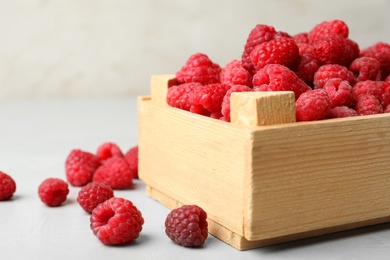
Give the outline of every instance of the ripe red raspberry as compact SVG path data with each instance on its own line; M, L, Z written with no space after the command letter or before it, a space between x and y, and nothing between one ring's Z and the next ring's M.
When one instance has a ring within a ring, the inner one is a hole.
M320 67L318 61L310 54L300 54L297 60L293 66L291 68L292 71L302 80L309 86L313 86L314 75L315 73L319 68Z
M42 202L51 207L60 206L66 199L69 192L68 184L63 180L62 179L54 178L48 178L43 181L38 188L38 195Z
M377 59L380 63L381 72L382 76L382 79L385 79L389 74L390 76L390 44L382 42L379 42L361 50L360 55L360 56L365 57L371 57Z
M222 68L220 80L221 78L221 83L225 84L234 85L242 85L251 86L252 77L251 73L246 70L242 65L241 61L235 60L229 62L223 69Z
M117 245L131 243L137 238L138 238L144 224L144 220L141 213L132 202L123 198L112 197L98 205L92 212L90 219L90 226L95 236L103 243L107 245Z
M360 95L356 100L355 109L358 115L369 115L383 113L383 108L379 100L373 95L368 94L364 95Z
M327 65L323 65L315 72L314 77L314 87L317 88L323 88L326 82L330 79L335 78L339 78L343 80L347 80L350 84L352 86L355 82L354 76L353 73L343 66L335 64L325 64Z
M377 99L379 100L383 108L385 109L390 102L390 83L388 83L384 81L379 81L365 80L367 81L362 81L357 83L353 86L352 93L353 98L356 100L359 96L364 95L372 95Z
M123 157L123 154L121 150L117 144L111 142L107 142L100 145L97 150L96 155L99 160L101 162L115 156Z
M207 213L203 209L198 206L194 205L185 205L171 211L168 215L165 221L165 231L167 235L171 240L177 244L188 247L198 247L202 246L207 238L208 234L208 230Z
M189 111L191 107L191 105L189 101L189 94L194 91L194 90L200 86L203 86L199 83L183 83L185 84L175 85L169 88L167 94L167 104L173 107Z
M220 81L220 74L221 70L220 66L212 61L206 54L200 53L192 54L185 63L183 67L176 73L176 78L179 83L185 83L196 82L200 83L204 85L206 84L219 83Z
M123 157L113 157L103 162L103 163L95 172L93 179L94 182L103 183L109 185L113 189L123 189L130 188L132 184L132 173L126 161Z
M132 173L132 175L134 179L138 179L139 178L138 173L138 145L131 148L126 152L125 157L126 160Z
M349 34L349 29L347 25L344 21L335 19L337 20L325 21L320 23L316 25L309 31L308 35L309 43L313 44L325 38L332 36L339 36L343 38L348 38Z
M301 32L303 33L299 33L292 36L292 37L296 43L300 43L309 44L309 42L308 33L306 32Z
M341 78L334 78L327 81L323 89L326 91L330 99L331 104L331 108L342 106L351 106L352 104L352 87L349 83L348 81L340 79Z
M244 68L250 72L254 72L254 67L251 61L250 54L255 47L261 43L269 41L274 38L275 34L277 33L274 27L267 25L261 24L257 24L250 32L247 39L246 43L244 47L244 51L241 58L242 62Z
M255 74L253 78L253 91L293 91L296 99L303 93L311 89L307 84L306 84L292 71L288 68L282 65L276 64L269 64Z
M330 100L328 95L325 90L321 89L317 89L313 90L310 90L302 94L296 101L296 121L311 121L324 119L328 117L331 108L330 105Z
M374 58L370 57L360 57L352 61L352 62L349 67L350 71L351 71L355 74L356 80L357 82L361 81L372 80L377 81L381 80L382 76L381 75L380 64L378 60Z
M230 122L230 99L231 93L236 92L248 92L253 91L250 87L243 85L233 85L226 93L222 102L222 105L221 112L223 116L224 117L220 119L227 122Z
M11 199L13 195L16 190L16 184L12 177L9 175L5 173L0 171L0 201L7 200Z
M359 56L359 46L352 40L336 36L332 36L334 37L329 37L322 40L313 45L313 54L316 59L320 62L324 64L338 64L346 66L349 66L350 63Z
M262 43L258 45L254 48L250 54L251 61L255 69L255 70L259 70L268 64L279 64L283 65L287 67L291 66L296 60L299 54L299 49L293 38L283 37L279 38L276 38L267 42Z
M99 159L95 155L88 152L83 151L79 149L73 149L70 153L66 159L65 165L66 177L69 183L73 186L82 186L92 181L93 174L100 164Z
M358 115L356 111L352 108L345 106L338 106L340 107L335 107L331 109L329 114L329 118L340 118L356 116Z
M213 118L218 118L218 119L222 116L221 111L222 102L226 92L230 89L230 85L219 83L215 84L205 85L198 88L194 91L190 93L189 100L191 105L190 112L212 117Z
M80 189L79 193L78 191L77 201L79 204L86 212L91 213L96 206L105 201L113 197L114 195L113 191L110 186L107 185L102 183L91 182L86 185Z

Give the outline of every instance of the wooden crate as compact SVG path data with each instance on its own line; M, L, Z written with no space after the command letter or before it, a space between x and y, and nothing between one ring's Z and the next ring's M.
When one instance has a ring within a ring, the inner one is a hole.
M198 204L208 213L209 233L238 249L242 250L364 226L390 221L390 115L386 114L309 122L295 122L295 106L292 92L233 93L231 97L231 124L168 106L165 100L168 88L175 83L174 75L159 75L152 77L150 97L140 97L138 101L139 127L139 176L147 184L147 194L170 208L175 208L183 204Z

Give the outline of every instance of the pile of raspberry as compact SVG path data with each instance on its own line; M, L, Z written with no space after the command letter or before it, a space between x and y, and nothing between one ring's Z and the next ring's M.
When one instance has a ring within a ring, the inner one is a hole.
M261 24L256 25L250 32L247 38L241 58L230 61L223 67L213 61L205 53L196 53L190 56L183 66L176 74L177 84L169 88L166 99L170 106L224 121L230 122L230 96L232 92L271 91L292 91L295 95L297 121L308 121L384 113L390 112L390 44L383 42L377 42L370 46L361 49L357 43L349 38L349 28L343 20L330 20L315 25L310 31L291 35L282 31L278 31L272 26Z

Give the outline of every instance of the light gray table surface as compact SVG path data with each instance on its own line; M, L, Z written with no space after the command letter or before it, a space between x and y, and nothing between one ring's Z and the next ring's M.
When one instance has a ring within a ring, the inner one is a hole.
M94 153L99 145L108 141L117 143L125 151L138 143L137 112L136 97L123 98L71 99L63 98L41 99L17 99L0 102L0 169L13 177L17 184L17 190L12 200L0 203L0 260L23 259L193 259L390 259L390 224L384 224L347 231L276 245L244 251L239 251L210 235L204 246L197 249L186 248L173 244L164 233L164 221L170 210L146 195L144 182L136 180L134 188L129 190L115 191L115 196L130 199L141 211L145 220L142 233L135 243L124 246L105 246L94 236L89 226L89 215L81 209L76 200L79 188L71 186L67 201L61 207L49 208L40 201L37 194L38 185L47 177L65 178L64 162L71 149L77 148Z

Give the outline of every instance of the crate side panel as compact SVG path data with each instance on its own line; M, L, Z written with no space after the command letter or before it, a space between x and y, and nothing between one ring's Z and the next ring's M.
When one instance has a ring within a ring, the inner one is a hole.
M243 235L243 176L249 165L247 158L249 150L245 145L246 141L244 132L224 122L189 113L175 108L161 107L150 101L140 101L139 106L139 171L140 177L148 185L162 192L183 204L197 204L206 210L210 218L238 234Z
M247 223L246 237L253 240L282 236L319 229L373 220L390 216L390 116L376 116L342 120L331 120L327 122L298 124L289 127L267 128L254 132L253 169L253 174L247 189L253 192L251 196L251 203L249 210L251 223Z

